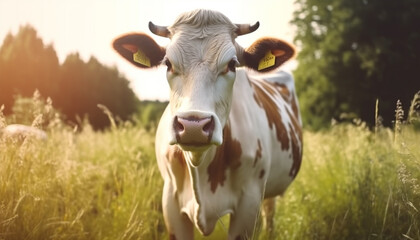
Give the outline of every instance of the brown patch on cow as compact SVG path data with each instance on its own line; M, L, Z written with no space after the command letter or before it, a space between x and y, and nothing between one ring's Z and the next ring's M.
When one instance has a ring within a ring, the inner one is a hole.
M169 240L176 240L176 236L174 234L170 234L169 236Z
M274 82L269 82L278 92L287 103L290 104L291 107L293 111L295 117L298 119L299 113L298 106L295 95L290 93L290 92L286 85L281 83Z
M258 142L258 147L256 151L256 155L254 160L253 167L255 167L258 160L261 159L262 155L262 148L260 139L258 139L257 144Z
M279 83L275 83L273 84L277 87L276 88L282 97L286 102L290 102L290 92L286 85L284 84Z
M288 150L291 143L292 151L292 155L293 163L289 173L291 177L295 178L301 166L302 152L302 130L299 121L299 113L296 99L295 97L284 84L266 81L260 81L262 88L254 83L253 85L254 91L254 98L259 106L261 106L265 111L271 130L274 124L276 128L277 139L281 142L282 150ZM287 106L285 107L286 111L289 116L291 123L288 125L291 131L287 131L282 121L280 111L273 99L273 97L277 95L281 96L286 103L291 107L292 113ZM288 132L290 132L290 138L289 140Z
M266 81L262 81L263 83L264 84L269 86L264 86L264 87L270 94L274 95L277 93L282 97L284 101L290 104L292 104L292 101L290 92L286 85L282 83Z
M170 163L173 164L175 160L176 161L182 166L185 166L186 164L186 162L182 151L179 147L175 146L169 148L166 154L166 156Z
M289 176L295 178L300 168L301 162L301 150L299 146L299 142L298 141L295 133L293 131L291 134L292 143L292 147L293 163L289 173ZM291 125L288 126L292 127Z
M210 164L207 169L209 176L208 180L210 183L211 191L215 192L219 183L222 187L226 178L226 171L229 167L233 170L238 168L241 164L240 159L242 153L242 149L239 141L232 138L231 130L228 122L223 130L223 144L217 147L216 153L213 160Z
M268 122L270 129L273 129L273 126L275 126L276 135L278 140L281 144L281 150L289 150L289 139L286 128L283 123L279 108L273 98L276 92L269 84L265 81L261 81L264 83L262 85L266 91L265 91L259 86L253 83L254 93L254 98L257 103L260 107L264 109Z
M303 141L302 130L300 125L298 122L297 118L286 108L288 114L291 120L292 125L289 123L290 132L292 143L292 152L293 162L291 170L290 168L289 176L295 178L301 166Z
M275 96L277 92L275 88L274 89L274 84L268 81L262 80L264 81L260 81L260 83L264 88L271 96Z
M259 178L262 179L263 178L265 174L265 170L263 168L260 172Z
M302 132L302 128L300 124L298 119L298 115L292 114L287 107L286 110L291 120L291 122L293 125L293 129L291 129L291 130L296 132L298 136L300 141L302 141L303 137ZM292 111L294 112L293 108Z
M296 118L298 119L299 113L300 115L297 103L295 96L296 95L292 95L291 104L292 110Z

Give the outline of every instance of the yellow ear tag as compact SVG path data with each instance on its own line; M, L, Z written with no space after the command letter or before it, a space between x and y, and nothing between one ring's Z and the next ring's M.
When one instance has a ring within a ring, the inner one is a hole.
M258 70L262 70L270 67L274 65L275 65L275 57L272 53L270 49L262 59L261 59L258 66Z
M150 60L139 48L137 52L133 54L133 61L141 64L148 67L152 67L151 66Z

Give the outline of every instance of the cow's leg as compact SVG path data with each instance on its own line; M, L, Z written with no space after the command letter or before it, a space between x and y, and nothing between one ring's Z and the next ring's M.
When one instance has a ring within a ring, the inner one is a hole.
M253 194L250 192L243 196L234 214L231 215L229 231L229 235L228 240L245 240L252 239L256 224L257 216L258 218L261 203L261 199L260 194Z
M272 198L268 198L263 201L262 214L265 229L270 233L272 232L274 225L273 227L273 222L275 211L275 206L276 198L274 197Z
M175 192L173 190L172 185L169 181L165 181L162 199L162 206L165 223L169 233L169 240L193 240L194 238L193 226L191 222L185 214L182 214L179 208L179 205L175 196Z

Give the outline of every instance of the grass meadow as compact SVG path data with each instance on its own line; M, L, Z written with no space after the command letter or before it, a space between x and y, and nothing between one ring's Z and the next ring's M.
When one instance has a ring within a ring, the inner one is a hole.
M0 138L0 240L44 240L48 239L73 240L168 239L161 212L161 200L162 181L154 157L154 129L146 130L141 123L117 123L105 131L93 131L89 124L84 123L81 128L70 127L51 112L51 104L32 104L35 109L25 108L28 123L42 128L48 132L48 140L42 141L29 137L22 139ZM259 223L255 239L315 240L320 239L420 239L420 132L403 123L397 130L379 127L374 133L362 124L334 124L330 129L318 132L304 131L304 157L301 170L293 183L283 197L277 199L274 232L268 234ZM209 238L196 234L197 239L226 239L229 217L224 217L217 225L215 232ZM13 118L5 118L0 112L0 129L13 122Z

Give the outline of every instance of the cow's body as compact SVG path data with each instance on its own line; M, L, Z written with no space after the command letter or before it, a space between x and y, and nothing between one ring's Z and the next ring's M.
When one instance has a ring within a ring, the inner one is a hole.
M293 78L288 74L280 72L269 77L264 76L267 80L248 77L246 70L238 70L233 92L233 100L228 122L224 129L224 140L222 146L213 146L202 157L201 165L197 167L189 166L185 160L184 152L177 146L170 145L170 127L171 115L168 108L163 115L157 131L156 152L160 171L165 181L164 200L164 206L168 206L166 215L178 215L182 219L181 213L185 213L191 222L204 234L211 233L218 219L225 214L233 214L231 221L231 227L242 228L253 225L263 197L272 197L283 193L294 178L300 166L301 154L301 141L300 116L296 115L297 105L293 87ZM266 112L271 110L261 107L261 102L265 102L278 111L280 119L276 119L275 115ZM174 228L182 227L176 225L189 224L181 220L174 221ZM274 125L269 127L272 120Z
M156 152L159 168L164 181L163 198L162 202L165 221L171 239L185 240L192 239L194 226L204 235L211 234L218 219L226 214L231 214L228 239L247 239L252 236L261 204L264 198L270 198L283 193L296 175L300 167L302 148L301 122L292 76L281 71L273 74L250 77L248 71L242 68L235 70L240 65L262 72L273 70L294 55L294 48L279 39L269 38L260 39L245 50L234 41L236 37L256 30L259 25L236 25L220 13L202 10L182 14L171 27L160 27L150 23L150 30L158 35L170 38L171 42L166 48L160 47L146 34L131 34L121 37L114 42L114 47L122 56L135 65L142 68L158 66L163 62L168 68L167 77L171 92L169 104L160 121L156 137Z

